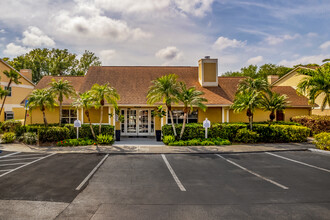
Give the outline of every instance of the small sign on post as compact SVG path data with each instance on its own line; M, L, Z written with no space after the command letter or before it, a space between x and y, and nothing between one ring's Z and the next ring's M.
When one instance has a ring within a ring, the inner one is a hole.
M78 128L77 129L77 140L79 137L79 129L81 126L81 121L79 120L75 120L74 123L74 127Z
M211 122L206 118L203 122L203 126L205 129L205 139L207 139L208 132L208 128L210 128L211 124Z

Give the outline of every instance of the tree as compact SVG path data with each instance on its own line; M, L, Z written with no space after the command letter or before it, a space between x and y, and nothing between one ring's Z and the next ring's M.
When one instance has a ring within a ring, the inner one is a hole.
M15 70L10 69L10 71L6 71L8 70L3 71L3 73L9 80L6 91L8 92L4 93L4 97L2 105L0 110L0 114L1 116L4 107L7 96L8 96L10 87L12 83L13 82L17 84L20 84L21 82L19 80L21 77L18 72L14 71Z
M249 91L236 94L233 105L231 107L234 111L235 112L241 112L245 110L247 111L246 114L249 120L249 126L252 131L253 117L255 109L259 107L261 98L261 92L248 90Z
M329 62L330 60L330 59L326 59L322 60L322 62Z
M246 92L253 91L264 92L268 92L270 91L268 82L267 81L265 78L260 78L254 79L249 77L242 80L240 82L238 86L237 92Z
M101 125L103 118L103 110L105 102L106 101L110 104L112 104L116 109L117 107L117 102L120 98L118 93L117 93L115 89L110 86L109 83L103 84L105 85L94 84L91 89L91 95L96 104L95 106L98 108L99 106L100 108L100 118L99 129L99 133L101 133Z
M281 77L293 69L288 67L287 67L269 63L270 64L265 64L259 67L255 65L250 65L247 67L242 67L240 71L232 72L231 71L224 73L224 76L232 76L236 77L237 76L242 77L261 78L265 78L269 75L277 75L280 77Z
M28 100L29 100L28 105L28 106L30 109L30 111L39 107L43 114L43 118L45 126L47 126L48 125L45 113L46 108L53 109L55 105L56 107L55 97L53 93L48 89L36 89L30 94Z
M323 97L322 103L321 106L321 111L322 111L327 107L325 106L330 106L330 63L325 63L324 65L314 70L312 69L302 69L298 70L299 73L306 76L306 77L299 82L297 91L302 94L308 94L309 101L313 104L315 104L315 100L319 97Z
M194 87L187 88L185 83L184 82L180 82L180 89L177 95L177 97L178 101L182 102L184 106L183 110L184 112L184 116L183 123L180 135L180 139L182 139L182 138L185 128L187 118L187 114L188 116L190 109L191 111L193 110L193 106L196 106L205 111L206 109L206 105L202 102L207 102L207 99L206 99L200 96L204 95L204 92L196 90L196 88Z
M269 111L271 112L269 116L271 123L275 119L276 115L275 114L276 111L281 111L285 109L288 105L290 103L286 100L289 98L285 95L281 95L275 92L270 92L262 94L262 98L260 101L260 108L264 110L265 111Z
M60 76L65 75L85 75L90 65L97 66L102 65L98 57L96 57L94 53L86 50L80 59L78 59L76 54L70 52L66 49L51 49L43 48L45 49L36 48L25 54L17 57L12 60L7 60L8 64L9 64L17 70L26 69L32 69L32 81L37 84L42 77L46 75Z
M148 101L147 99L148 104L154 104L161 101L165 104L170 115L172 127L173 129L174 135L177 136L176 130L174 124L173 116L172 111L172 103L176 103L177 101L177 95L179 87L177 80L178 76L175 74L169 74L158 78L157 79L152 81L152 86L149 87L149 90L147 96Z
M90 114L89 109L93 106L92 102L93 103L92 97L90 93L90 91L88 91L84 93L80 93L77 97L75 97L73 102L72 105L74 107L78 110L78 109L83 108L84 110L84 112L89 122L90 128L94 139L95 141L96 137L93 128L90 118Z
M74 89L73 87L67 80L63 81L63 79L61 79L57 81L54 79L53 78L51 83L48 84L52 87L50 87L50 92L57 96L59 103L59 124L61 127L62 113L62 109L63 101L64 97L68 98L76 94Z

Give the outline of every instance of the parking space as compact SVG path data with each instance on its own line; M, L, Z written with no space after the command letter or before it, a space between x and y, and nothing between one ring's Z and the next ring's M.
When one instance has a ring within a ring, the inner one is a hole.
M75 190L85 179L105 155L89 154L44 154L30 153L12 152L14 153L2 152L0 159L0 200L20 200L43 201L71 202L76 196L86 185L81 186L80 190Z
M330 203L330 172L314 168L317 167L326 169L330 164L329 157L308 152L275 152L277 153L229 154L175 154L153 155L111 155L100 168L87 187L57 219L63 219L74 217L96 219L145 219L149 218L160 219L217 219L221 218L230 219L327 219L330 213L329 207ZM294 158L294 162L280 157Z

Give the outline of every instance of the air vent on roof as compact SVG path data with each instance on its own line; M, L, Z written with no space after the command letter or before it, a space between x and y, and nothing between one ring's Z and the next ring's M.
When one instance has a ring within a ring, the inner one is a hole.
M203 58L207 59L210 59L210 56L206 56Z

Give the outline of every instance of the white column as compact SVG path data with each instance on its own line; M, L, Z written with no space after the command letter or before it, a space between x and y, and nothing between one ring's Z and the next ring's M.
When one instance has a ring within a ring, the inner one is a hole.
M230 112L228 107L227 112L227 122L229 122L229 112Z
M224 123L225 117L225 111L223 106L221 110L222 110L222 123Z
M166 106L166 116L165 121L166 119L165 124L167 124L168 120L168 108Z
M81 110L81 122L83 125L84 121L84 119L83 121L84 117L84 111L82 107Z
M111 124L111 120L110 113L111 115L110 106L108 106L108 107L108 124ZM113 117L114 117L114 116L113 115Z
M113 118L113 126L115 126L115 120L116 116L115 113L115 108L112 108Z

